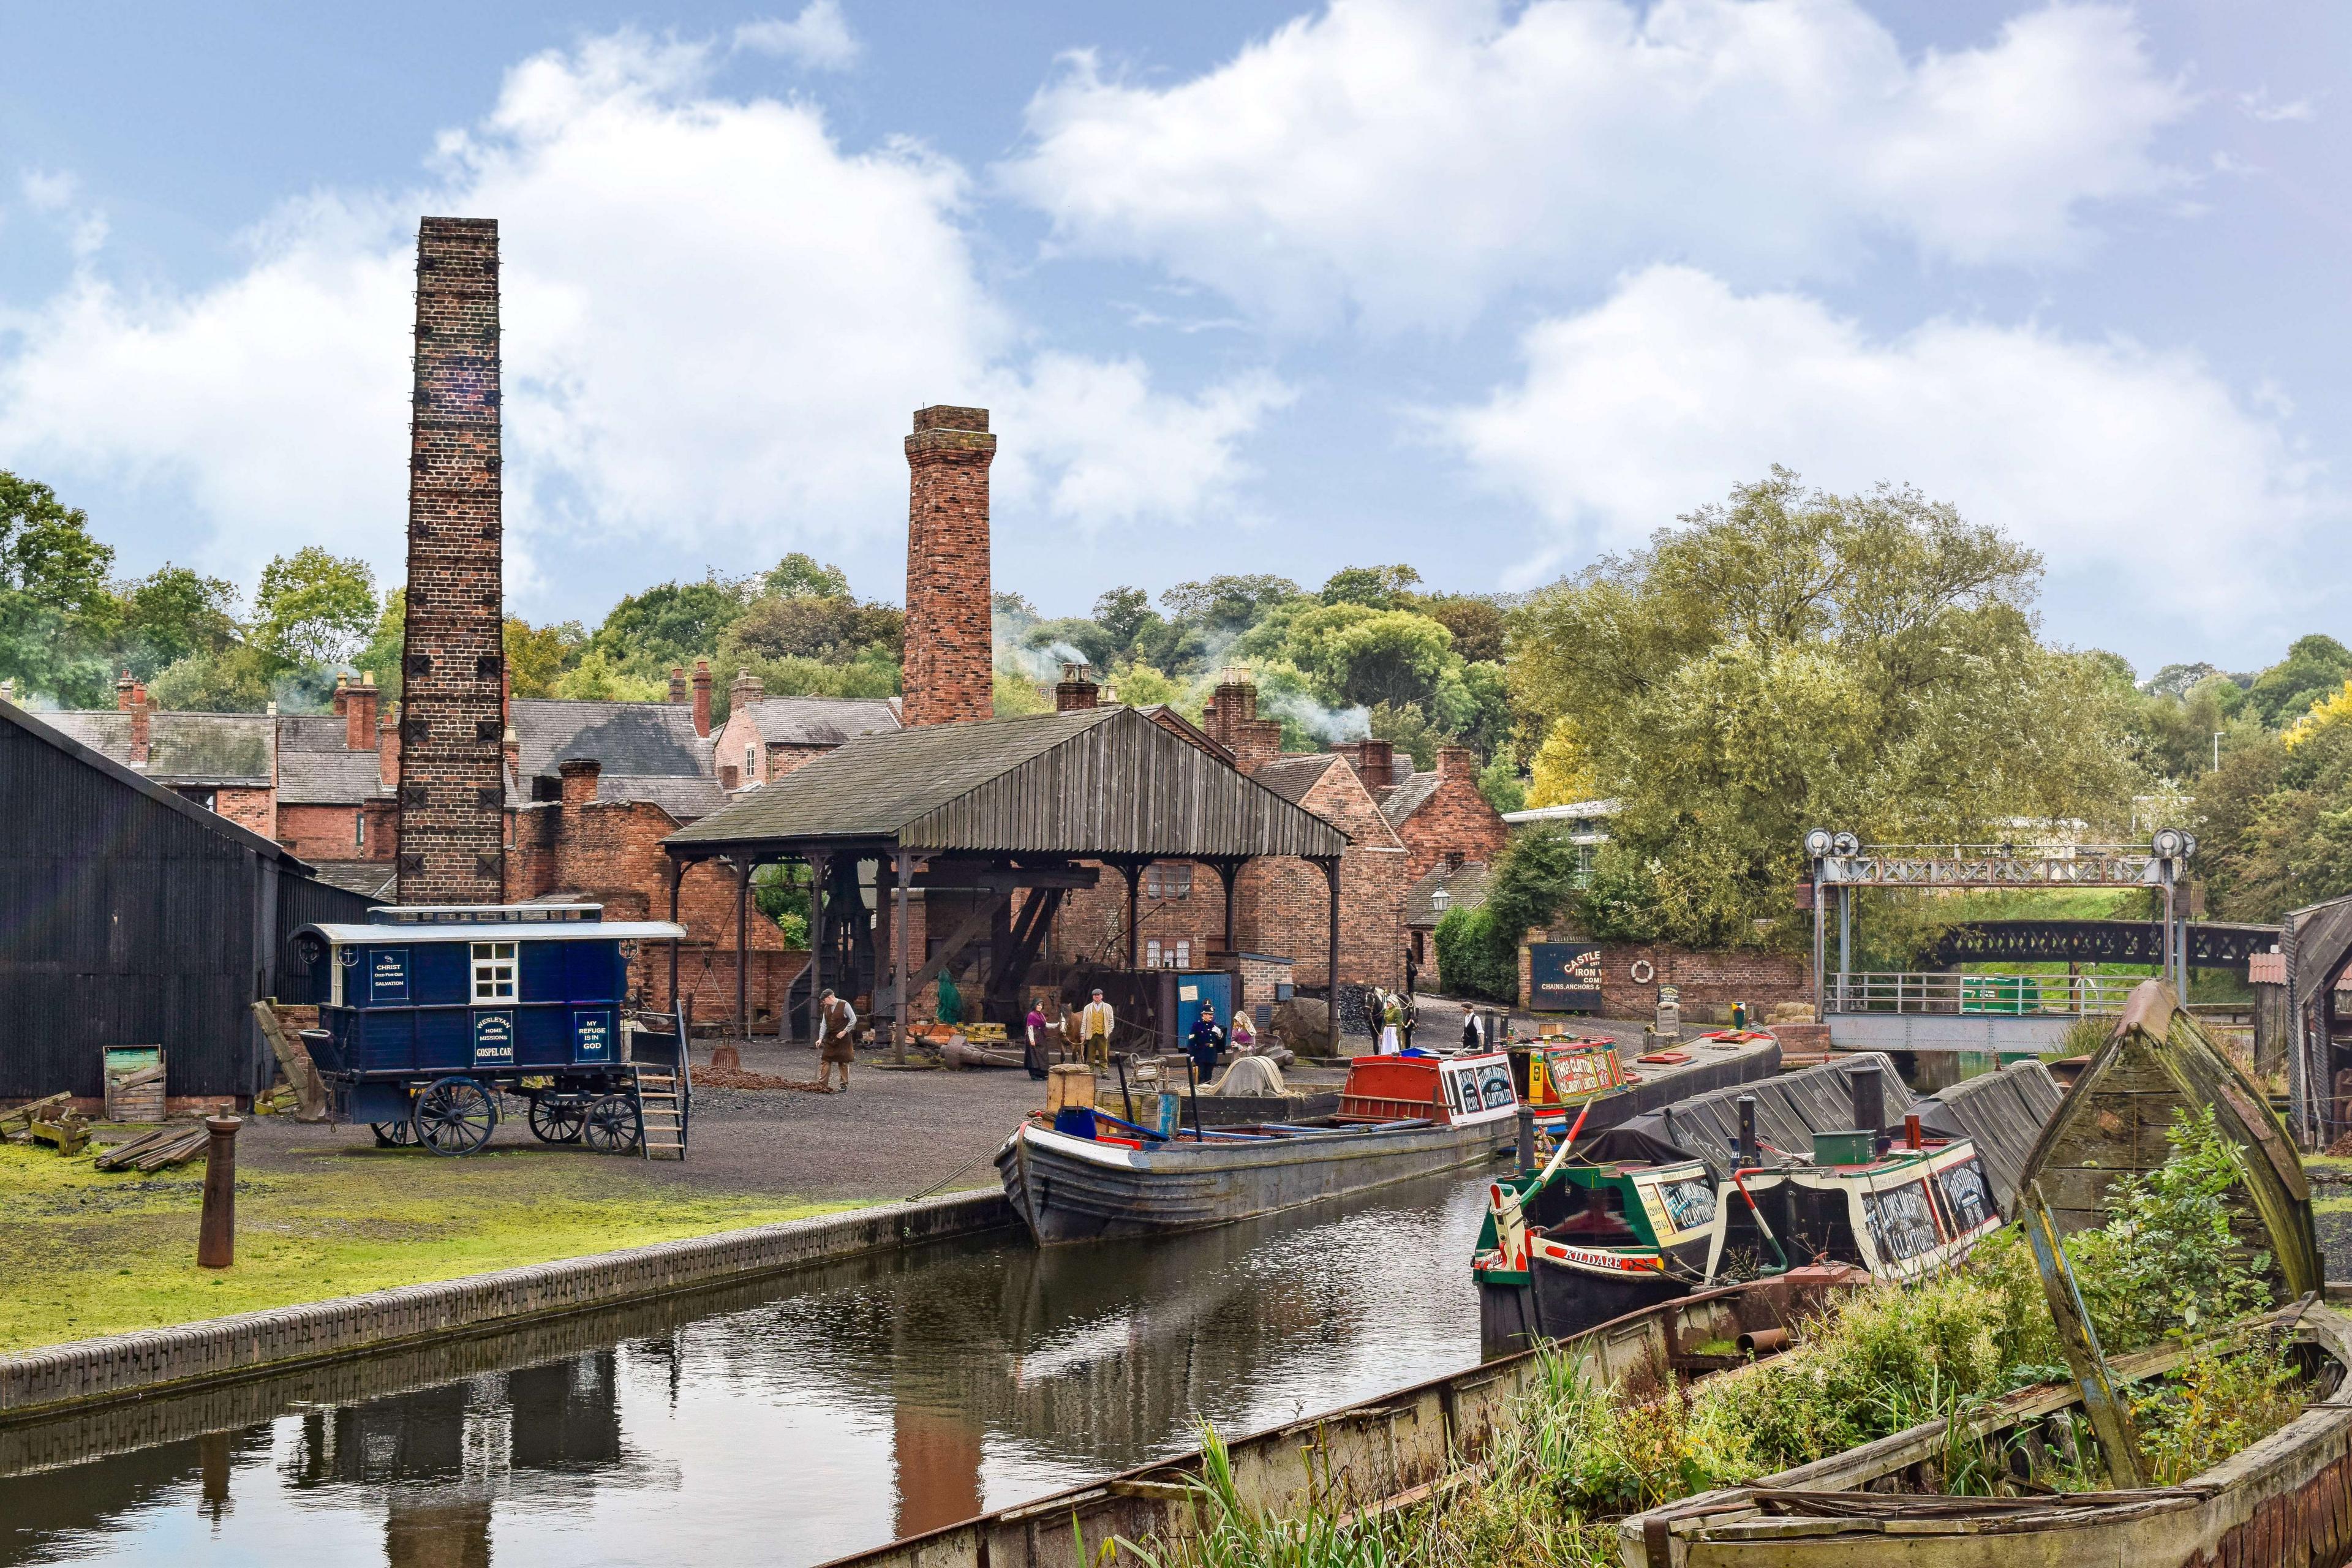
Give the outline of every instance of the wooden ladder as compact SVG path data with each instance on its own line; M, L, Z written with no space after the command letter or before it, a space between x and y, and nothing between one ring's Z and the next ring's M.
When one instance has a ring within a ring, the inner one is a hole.
M685 1160L687 1131L677 1073L673 1072L652 1072L639 1068L635 1079L640 1132L640 1150L646 1159Z

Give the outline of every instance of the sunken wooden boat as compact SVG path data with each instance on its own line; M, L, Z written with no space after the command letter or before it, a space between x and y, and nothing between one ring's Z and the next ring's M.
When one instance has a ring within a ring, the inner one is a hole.
M1955 1424L1940 1418L1745 1487L1709 1491L1628 1518L1620 1524L1620 1554L1629 1568L1843 1568L1885 1562L1915 1568L2219 1568L2222 1565L2338 1564L2352 1555L2352 1406L2339 1398L2352 1359L2352 1319L2335 1308L2306 1301L2245 1326L2283 1331L2306 1367L2311 1401L2291 1423L2179 1486L2078 1493L2040 1491L2023 1476L2007 1496L1944 1496L1939 1468L1955 1450ZM2080 1388L2062 1383L2011 1394L1959 1424L2019 1464L2023 1455L2072 1441ZM2178 1345L2116 1360L2116 1383L2142 1382L2175 1368L2188 1352Z
M2144 1174L2163 1166L2172 1151L2167 1136L2176 1111L2211 1109L2217 1130L2238 1147L2245 1197L2232 1226L2251 1250L2269 1250L2274 1263L2276 1285L2291 1299L2321 1290L2325 1277L2310 1205L2310 1189L2290 1136L2262 1090L2210 1039L2165 984L2152 980L2136 987L2113 1031L2074 1083L2029 1155L2024 1182L2036 1186L2060 1236L2105 1224L2109 1186L2125 1174Z
M1339 1113L1327 1122L1228 1128L1147 1128L1088 1106L1027 1120L1006 1141L995 1161L1008 1200L1040 1246L1164 1235L1224 1224L1485 1163L1516 1142L1517 1100L1505 1055L1496 1052L1444 1058L1420 1056L1360 1058L1353 1061Z

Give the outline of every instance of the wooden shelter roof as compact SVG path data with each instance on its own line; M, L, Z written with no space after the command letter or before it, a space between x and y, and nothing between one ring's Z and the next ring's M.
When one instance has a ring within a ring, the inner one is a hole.
M858 737L665 839L679 855L715 854L740 847L791 852L793 845L888 840L910 851L1185 858L1339 856L1349 842L1341 830L1223 763L1130 708L1110 707L1052 714L928 726Z

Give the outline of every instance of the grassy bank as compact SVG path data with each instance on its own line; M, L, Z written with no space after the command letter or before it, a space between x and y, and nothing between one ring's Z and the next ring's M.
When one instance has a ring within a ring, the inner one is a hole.
M529 1149L447 1162L408 1151L354 1152L323 1148L286 1168L242 1174L237 1188L237 1264L228 1271L194 1266L204 1168L201 1162L151 1176L96 1173L87 1156L63 1160L47 1151L0 1144L0 1354L82 1338L325 1299L797 1218L858 1205L807 1203L776 1195L717 1193L642 1179L625 1160L547 1157Z

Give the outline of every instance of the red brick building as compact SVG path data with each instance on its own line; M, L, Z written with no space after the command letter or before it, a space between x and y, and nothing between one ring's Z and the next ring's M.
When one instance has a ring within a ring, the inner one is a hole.
M730 683L729 718L713 742L719 779L732 788L765 784L829 752L855 736L897 730L902 726L898 700L767 695L760 679L743 671Z

